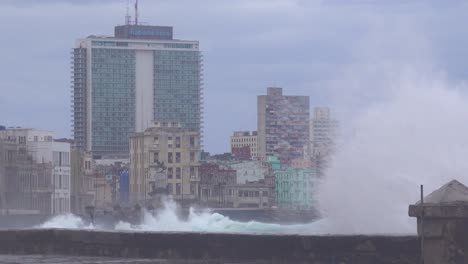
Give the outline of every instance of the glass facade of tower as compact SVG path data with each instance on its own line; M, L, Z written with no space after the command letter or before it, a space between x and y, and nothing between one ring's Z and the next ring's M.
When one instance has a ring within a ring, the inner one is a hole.
M91 120L92 136L91 140L92 150L94 155L105 155L113 153L128 153L128 138L135 128L135 50L127 49L112 49L92 48L92 62L91 67L92 75L91 82L92 86L91 99Z
M133 25L115 27L115 37L99 36L92 35L86 38L77 40L75 47L72 52L72 117L73 133L76 145L81 151L89 151L97 158L129 158L129 136L133 133L143 131L156 120L178 121L184 128L188 128L202 135L202 59L198 41L172 39L172 27Z
M200 131L201 116L200 83L201 56L199 51L175 50L154 50L154 120L178 120L184 127Z

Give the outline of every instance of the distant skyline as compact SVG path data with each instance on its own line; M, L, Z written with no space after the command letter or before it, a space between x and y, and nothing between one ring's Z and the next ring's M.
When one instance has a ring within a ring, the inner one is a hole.
M205 150L216 153L229 151L229 137L234 130L256 130L256 96L265 94L268 86L282 86L286 95L306 95L311 97L311 107L328 105L335 110L339 120L343 119L364 105L380 100L386 96L385 86L392 81L392 75L405 69L417 72L442 74L450 83L468 80L468 42L467 19L468 4L461 1L418 1L336 0L322 1L290 0L208 0L204 1L176 0L139 0L140 21L153 25L173 26L175 38L199 40L204 56L205 100ZM71 1L47 0L2 0L0 4L0 27L3 37L0 52L0 90L0 125L40 128L53 131L57 137L71 138L70 109L70 53L76 39L92 35L113 35L113 26L124 23L127 0L104 1L80 0Z

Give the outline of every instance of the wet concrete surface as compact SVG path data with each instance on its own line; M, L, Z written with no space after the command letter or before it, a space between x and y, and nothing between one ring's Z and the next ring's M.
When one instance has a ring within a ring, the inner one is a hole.
M235 262L217 261L209 260L211 261L191 260L174 260L152 259L136 259L114 258L98 257L76 256L43 255L0 255L0 264L34 264L38 263L47 264L114 264L128 264L132 263L139 264L205 264L216 264L220 263L233 264L242 264L265 263L267 262Z

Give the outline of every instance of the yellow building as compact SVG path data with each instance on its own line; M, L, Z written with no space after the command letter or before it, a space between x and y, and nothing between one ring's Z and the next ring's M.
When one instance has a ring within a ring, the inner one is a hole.
M257 131L251 131L253 132L245 131L235 131L231 137L231 140L230 144L231 148L231 153L233 153L234 154L236 149L237 149L249 146L250 150L250 155L252 159L257 159Z
M199 132L184 128L177 122L155 121L153 126L147 129L143 132L133 134L130 138L130 198L133 203L145 203L151 198L151 194L160 190L164 190L175 199L181 201L188 201L198 199L199 180L199 165L198 155L200 150L199 139Z

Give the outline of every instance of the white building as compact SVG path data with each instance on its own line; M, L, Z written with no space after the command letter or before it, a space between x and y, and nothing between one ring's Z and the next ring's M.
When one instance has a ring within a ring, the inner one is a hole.
M66 142L61 142L53 141L52 144L53 168L53 179L52 208L52 213L55 214L70 213L71 174L70 151L70 143Z
M262 161L255 160L251 161L246 160L240 161L225 161L217 160L215 161L210 161L210 163L214 163L220 165L222 168L236 170L237 184L244 184L248 182L256 182L265 179L265 176L268 170L267 169Z
M338 125L338 121L333 119L331 116L330 109L327 107L315 107L314 110L314 114L313 118L310 122L310 141L311 145L310 148L312 156L327 156L331 154L335 149L336 142L337 136Z
M70 212L70 175L71 171L70 160L70 143L65 140L61 142L54 141L52 132L44 130L25 128L9 128L0 132L3 137L9 137L15 140L17 144L23 147L27 155L31 157L31 164L42 164L53 169L45 175L43 174L49 170L37 171L28 171L31 170L36 170L36 167L24 168L19 168L19 184L23 185L23 191L32 197L33 194L42 197L40 202L31 197L29 207L48 208L49 212L41 212L51 214L58 214ZM43 198L46 193L48 198L44 202ZM50 203L50 205L38 204L45 202ZM26 164L18 166L31 166Z

